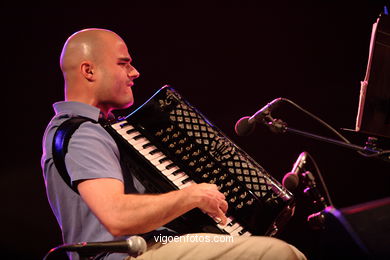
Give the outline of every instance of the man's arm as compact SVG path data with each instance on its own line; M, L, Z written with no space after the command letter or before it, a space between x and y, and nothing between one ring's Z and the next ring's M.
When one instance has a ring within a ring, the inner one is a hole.
M212 217L221 219L223 224L227 221L225 215L228 205L223 194L219 192L216 185L203 183L201 184L194 184L183 189L161 194L152 195L142 194L124 194L124 186L122 182L116 179L108 178L101 178L81 181L78 185L79 192L83 199L89 207L111 234L115 236L146 233L162 226L190 210L197 207Z

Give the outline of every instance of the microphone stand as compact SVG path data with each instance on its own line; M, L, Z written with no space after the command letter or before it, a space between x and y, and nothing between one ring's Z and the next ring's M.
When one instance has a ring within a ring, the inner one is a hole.
M68 258L65 254L69 251L63 249L61 246L59 246L54 248L53 248L47 253L43 259L44 260L53 259L57 259L61 256L63 255L63 259ZM92 255L87 255L76 252L79 256L79 259L82 260L90 260L95 258L98 254Z
M333 144L352 150L357 151L358 153L367 157L373 157L381 159L385 161L390 162L390 154L388 150L384 151L376 148L376 144L374 138L369 138L364 147L350 143L341 141L326 137L293 128L287 126L287 124L280 119L274 119L268 114L263 118L262 123L269 127L270 130L275 133L290 133ZM329 206L327 202L323 203L324 209L316 213L311 214L307 219L312 229L324 229L326 220L326 215L330 212L337 211L334 207L330 201ZM310 184L305 186L310 187Z
M368 144L364 147L357 145L349 143L344 142L330 138L311 133L297 129L286 126L288 125L280 119L274 119L268 116L263 122L269 127L272 132L277 133L287 133L285 132L291 133L302 136L321 141L337 145L346 148L360 152L366 153L372 155L378 154L377 158L379 158L385 161L390 162L390 155L385 155L387 154L381 156L381 150L375 149Z

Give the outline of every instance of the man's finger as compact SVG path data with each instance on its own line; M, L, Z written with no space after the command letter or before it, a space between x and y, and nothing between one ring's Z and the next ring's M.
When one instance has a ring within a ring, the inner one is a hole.
M222 200L219 205L219 208L225 213L227 212L228 208L228 203L224 200Z

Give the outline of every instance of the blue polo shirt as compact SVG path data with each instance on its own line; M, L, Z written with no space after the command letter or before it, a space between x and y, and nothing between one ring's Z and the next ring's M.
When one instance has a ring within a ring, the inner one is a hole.
M62 230L64 243L76 243L84 241L106 241L126 239L128 237L113 237L100 222L84 202L80 196L67 186L58 172L54 164L52 156L52 141L56 130L60 124L71 117L78 116L88 117L93 120L98 121L100 113L99 109L90 105L78 102L58 102L53 105L55 111L55 115L50 122L45 132L43 140L43 153L41 161L48 199L52 209ZM68 152L65 158L67 170L73 183L81 180L99 178L112 178L117 179L123 182L122 170L120 164L120 154L117 146L114 140L100 124L87 121L80 126L72 136L69 143ZM134 177L132 190L139 193L144 193L145 189ZM127 256L123 254L113 254L103 259L122 259ZM78 259L77 254L73 254L73 259Z

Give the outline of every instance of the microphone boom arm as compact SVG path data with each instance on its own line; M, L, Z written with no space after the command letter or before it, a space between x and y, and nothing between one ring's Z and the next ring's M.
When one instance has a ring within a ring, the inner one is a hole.
M267 105L248 119L246 119L249 123L253 123L257 121L264 124L269 127L272 132L279 133L283 133L287 132L292 133L317 140L341 146L342 147L357 151L361 155L367 157L376 157L388 162L390 162L390 150L385 150L375 149L369 145L361 146L353 144L336 130L318 117L314 115L305 109L301 107L289 99L280 97L267 104ZM273 109L279 102L285 102L290 104L314 119L323 125L337 135L342 141L337 140L325 137L300 130L292 128L287 126L287 124L280 119L273 119L270 113L272 107ZM248 133L251 131L247 131Z
M279 119L274 119L267 122L267 126L274 132L279 133L291 133L302 136L321 141L328 143L334 144L339 146L360 152L369 153L369 154L365 155L369 157L374 156L378 156L382 159L386 161L390 162L390 155L384 156L380 156L389 153L389 151L384 151L376 150L366 146L361 146L350 143L348 143L330 138L311 133L294 128L288 127L286 123Z

